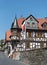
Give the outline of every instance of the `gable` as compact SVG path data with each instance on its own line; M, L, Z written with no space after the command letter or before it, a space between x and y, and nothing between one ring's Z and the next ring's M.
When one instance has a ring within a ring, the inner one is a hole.
M38 22L31 14L30 16L26 18L27 19L22 22L24 23L25 22L27 30L28 29L38 29Z

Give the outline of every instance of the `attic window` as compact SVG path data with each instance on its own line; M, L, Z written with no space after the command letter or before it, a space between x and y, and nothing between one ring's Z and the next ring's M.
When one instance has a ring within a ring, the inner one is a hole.
M31 22L33 20L31 16L30 18Z
M36 23L33 22L32 24L34 25Z
M34 28L35 27L35 23L33 21L32 23L32 27Z
M45 27L46 27L46 23L42 26Z
M30 26L30 22L27 22L27 26L29 27Z
M47 28L47 23L46 22L42 24L42 27Z

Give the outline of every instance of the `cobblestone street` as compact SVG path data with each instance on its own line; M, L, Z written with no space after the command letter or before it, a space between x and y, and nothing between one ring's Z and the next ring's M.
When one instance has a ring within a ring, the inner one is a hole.
M22 62L13 60L8 58L8 57L5 56L4 52L0 52L0 65L27 65L23 63Z

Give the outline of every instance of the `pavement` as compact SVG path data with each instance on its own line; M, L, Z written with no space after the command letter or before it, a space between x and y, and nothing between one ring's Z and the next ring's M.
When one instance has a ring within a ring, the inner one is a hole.
M0 65L28 65L20 61L17 61L7 57L8 56L5 56L4 52L1 52L0 50Z

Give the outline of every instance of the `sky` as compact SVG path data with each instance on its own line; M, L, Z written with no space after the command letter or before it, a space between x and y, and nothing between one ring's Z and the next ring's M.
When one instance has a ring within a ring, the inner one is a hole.
M43 18L47 17L47 0L0 0L0 39L5 39L5 34L7 30L10 30L12 22L13 22L16 15L17 19L21 17L27 17L31 14L36 18Z

